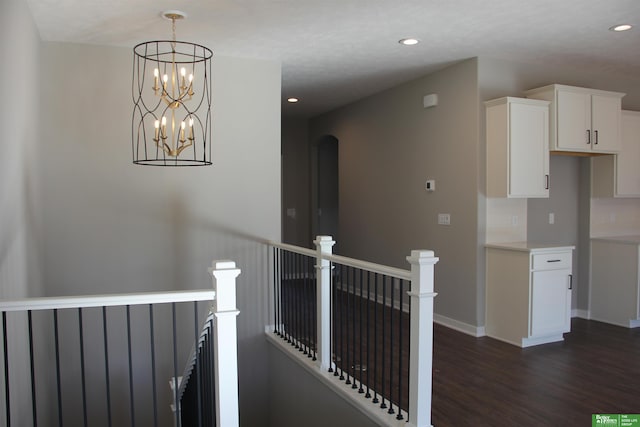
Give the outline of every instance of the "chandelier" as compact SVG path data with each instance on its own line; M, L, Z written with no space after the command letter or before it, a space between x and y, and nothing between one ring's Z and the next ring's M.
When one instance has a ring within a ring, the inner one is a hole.
M211 50L201 45L176 40L176 21L185 18L187 14L177 11L166 11L161 15L172 22L172 40L147 41L136 45L133 50L134 54L132 92L134 105L132 121L132 151L134 164L161 166L192 166L211 165L211 59L213 54Z

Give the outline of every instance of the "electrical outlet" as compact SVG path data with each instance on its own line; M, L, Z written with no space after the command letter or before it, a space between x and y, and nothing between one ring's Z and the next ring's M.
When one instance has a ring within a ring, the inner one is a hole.
M519 219L517 215L513 215L511 218L511 223L513 227L514 227L518 226L519 222Z
M548 219L548 223L552 225L555 223L555 217L554 213L549 213Z
M443 225L450 225L450 214L446 213L444 214L438 214L438 224Z

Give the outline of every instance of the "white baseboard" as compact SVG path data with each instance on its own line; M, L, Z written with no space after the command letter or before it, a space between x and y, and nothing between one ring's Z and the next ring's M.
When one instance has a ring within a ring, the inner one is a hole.
M486 335L485 328L484 326L476 326L472 325L444 316L438 314L434 314L434 322L441 325L472 336L477 337L482 337Z
M590 318L590 312L587 310L577 309L573 309L572 312L572 317L575 317L589 320Z

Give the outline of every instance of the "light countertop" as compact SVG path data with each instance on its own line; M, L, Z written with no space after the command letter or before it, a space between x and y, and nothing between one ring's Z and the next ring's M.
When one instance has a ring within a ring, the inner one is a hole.
M602 241L607 242L617 243L632 244L640 244L640 235L628 235L626 236L612 236L598 237L594 237L590 240Z
M521 251L528 252L538 252L563 251L574 250L575 246L536 243L525 241L519 242L509 242L489 243L484 246L487 248L500 249Z

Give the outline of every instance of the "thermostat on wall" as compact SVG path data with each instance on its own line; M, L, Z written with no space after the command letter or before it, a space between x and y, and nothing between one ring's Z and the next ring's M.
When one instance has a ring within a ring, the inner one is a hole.
M438 95L436 94L428 94L430 95L425 95L423 98L423 106L424 108L428 108L433 107L438 105Z
M435 180L427 180L425 184L425 187L426 191L435 191Z

